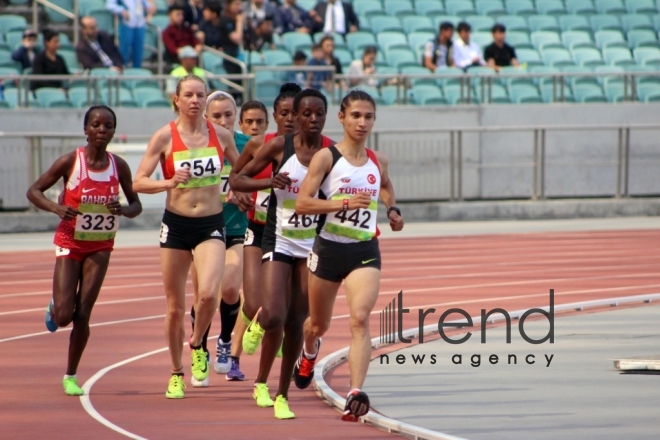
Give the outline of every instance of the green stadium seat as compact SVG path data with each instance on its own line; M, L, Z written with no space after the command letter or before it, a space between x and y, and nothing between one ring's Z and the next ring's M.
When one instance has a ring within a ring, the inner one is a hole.
M566 14L566 8L561 0L536 0L536 13L541 14L558 16Z
M443 3L439 0L415 0L415 9L417 14L425 16L440 15L445 13L445 9Z
M563 31L585 31L590 33L592 32L592 28L587 17L578 15L561 15L558 19L560 25Z
M372 31L377 34L381 32L390 31L394 31L405 32L398 17L388 16L377 16L370 19L370 23Z
M620 74L620 76L613 76L609 75L605 76L597 76L597 80L599 84L607 89L608 86L614 84L623 84L623 77L626 71L623 67L617 66L598 66L594 69L596 74Z
M511 103L506 89L502 84L493 83L490 88L490 100L488 96L485 96L482 102L489 102L497 104L507 104ZM488 93L488 91L485 92Z
M606 48L603 52L603 57L607 65L623 66L631 64L636 64L634 60L629 49L625 48Z
M602 51L606 48L619 47L623 48L627 48L628 46L623 35L620 31L614 30L604 30L595 32L594 37L597 47Z
M170 101L166 99L162 98L156 98L152 99L149 99L144 101L141 105L142 108L172 108L172 105Z
M634 30L628 31L627 36L627 40L630 48L633 49L639 47L658 47L658 41L656 33L653 31L645 29L640 29L638 30Z
M643 75L646 73L653 74L657 72L657 70L654 66L634 65L626 66L626 71L630 74L634 74L635 82L636 85L643 84L651 83L656 84L660 84L660 77L651 75Z
M654 27L649 16L648 15L634 14L629 14L627 15L621 15L621 21L622 27L625 32L632 30L641 30L643 29L654 30Z
M88 15L93 17L97 20L98 28L107 32L114 35L114 17L113 13L104 8L96 8L98 9L93 9L88 12Z
M368 12L379 11L384 11L381 2L378 0L361 0L353 4L354 8L356 14L360 15L364 15Z
M580 48L590 48L588 47L596 48L595 42L594 44L589 33L582 31L566 31L561 33L561 38L562 42L565 48L572 50Z
M548 49L541 52L541 57L545 65L556 67L570 66L574 64L571 57L569 52L565 49L554 48L552 49Z
M605 87L605 94L608 102L613 103L623 102L625 97L624 88L623 84L613 84Z
M581 48L579 49L575 49L571 51L574 63L579 66L590 68L594 68L597 66L604 65L604 62L602 58L601 53L598 49L590 48Z
M506 6L507 14L511 15L526 16L537 14L537 10L531 0L506 0Z
M100 9L105 7L105 2L102 0L78 0L78 13L80 17L85 16L89 13L90 10L96 9Z
M595 0L595 6L598 13L600 14L621 15L627 13L627 9L626 8L621 0Z
M573 87L573 93L576 102L586 103L593 102L607 102L607 98L603 92L603 89L599 85L595 84L581 84Z
M540 55L535 49L520 49L516 50L516 54L520 63L526 63L530 67L536 65L543 65Z
M534 84L538 86L544 86L548 84L553 84L554 77L549 75L561 73L561 71L559 68L550 66L535 66L530 69L530 73L539 74L546 74L549 76L540 77L532 79L528 81L520 81L517 83L530 83Z
M136 106L137 108L137 103L134 105L130 103L134 101L133 95L129 89L121 87L117 90L114 86L111 90L105 89L101 90L100 97L101 95L101 100L111 106L123 106L124 102L129 106Z
M28 27L27 21L24 16L8 14L0 15L0 34L7 33L13 31L19 31L21 32Z
M658 13L658 8L653 0L626 0L627 11L632 14L647 14L649 15Z
M562 48L564 47L562 43L558 34L554 32L544 31L538 31L530 33L530 38L533 46L538 50L553 48Z
M19 108L19 91L16 87L11 89L5 89L3 93L5 101L13 108ZM21 101L23 107L26 107L26 103L28 107L38 108L41 107L39 101L33 98L32 94L28 92L27 95L27 103L26 101L25 90L21 90L22 95L23 93Z
M169 24L169 20L168 16L157 15L152 18L151 23L160 29L160 30L164 30Z
M549 15L535 15L527 18L528 24L532 32L543 31L549 31L553 32L560 33L562 30L558 23L557 19L553 16Z
M372 33L368 32L358 31L359 32L349 33L346 36L346 41L348 48L354 52L362 49L367 46L377 46L376 38Z
M70 19L51 8L44 8L48 17L49 21L53 23L66 23ZM74 0L51 0L51 3L62 8L63 9L69 11L73 11Z
M440 88L435 85L425 84L423 85L419 85L413 86L410 92L410 97L412 102L421 105L425 105L427 101L425 100L432 98L444 98L443 94Z
M475 5L477 14L485 16L489 16L494 17L507 14L508 13L503 4L500 0L475 0Z
M618 17L611 15L592 15L590 18L590 22L594 33L598 31L605 30L617 30L621 31L622 29L620 22Z
M406 92L402 89L398 90L397 86L385 86L380 89L382 99L386 105L393 105L397 104L397 97L400 93L400 97L399 99L403 100L403 93Z
M509 88L508 94L512 102L520 104L521 103L539 103L543 102L537 87L532 85L514 85Z
M472 28L472 32L486 32L490 33L492 28L495 23L495 21L492 17L488 16L473 15L473 16L466 17L465 21L470 24Z
M78 61L76 53L73 49L59 49L58 53L64 60L70 73L74 73L80 70Z
M349 50L344 48L338 48L334 50L334 56L339 60L343 67L348 67L353 60L353 56Z
M133 93L134 98L138 103L141 107L145 107L144 103L149 100L164 99L165 97L162 91L151 88L136 88Z
M409 0L389 0L386 2L384 2L384 7L385 11L388 15L402 17L408 15L415 15L416 12L412 4Z
M69 90L68 95L69 95L69 99L74 107L79 108L83 108L100 102L97 98L95 101L95 95L93 90L90 91L88 96L88 90L85 88L75 88Z
M418 66L406 66L401 69L401 73L407 75L429 75L432 73L424 67ZM417 85L426 84L430 84L435 85L436 83L435 78L429 78L411 78L410 81L413 86ZM381 73L380 68L377 73Z
M439 69L435 71L437 78L437 84L444 88L450 86L456 85L460 85L461 79L465 74L462 69L458 68L445 68L443 69Z
M635 60L638 64L647 65L653 64L654 65L660 65L660 49L656 48L640 47L633 50L633 56Z
M506 39L507 43L513 46L516 50L523 49L531 49L533 48L528 32L512 31L507 30Z
M282 40L288 51L293 54L302 47L306 47L311 46L312 40L308 34L301 33L297 32L288 32L282 35Z
M456 85L452 85L444 88L444 93L446 101L451 104L454 105L461 103L468 103L466 98L461 99L461 90L460 86ZM464 97L467 93L464 89L463 91ZM474 103L474 98L470 100Z
M122 85L132 90L139 88L149 88L160 89L159 81L150 77L154 77L152 73L149 69L141 68L126 68L123 72L123 76L135 76L144 77L144 79L134 80L128 80L122 81Z
M273 51L264 51L263 54L264 60L266 65L275 66L287 66L293 64L292 56L289 52L281 50L275 50Z
M646 96L644 100L645 103L656 102L660 102L660 92L656 93L652 93Z
M640 84L637 88L637 100L644 102L649 102L645 100L650 96L655 95L660 95L660 84L646 83L648 84ZM653 101L656 102L658 101Z
M527 21L524 17L512 15L505 15L497 17L496 21L502 24L507 28L507 32L514 31L518 31L529 32L531 31L527 23Z
M41 106L45 108L49 107L54 102L69 101L64 91L58 88L44 87L35 90L35 95Z
M471 15L475 15L477 12L470 0L446 0L445 4L446 10L448 14L457 16L464 17Z
M568 14L585 15L590 15L598 13L591 0L572 0L567 2L566 7Z
M589 68L580 66L566 66L561 70L565 73L572 74L570 73L579 74L590 74L590 76L578 76L566 77L565 82L573 88L578 85L588 84L592 84L599 85L597 78L593 74L593 70Z
M436 35L430 32L413 32L408 35L408 39L410 48L414 51L418 51L419 49L424 47L428 42L434 39Z
M376 37L379 47L386 52L391 49L398 48L408 48L409 46L407 38L405 34L401 32L393 32L390 31L386 32L377 33Z
M439 30L440 25L444 22L448 22L453 23L455 27L463 20L461 17L453 15L438 15L433 17L435 28Z
M385 52L386 57L388 62L388 65L395 68L400 71L402 67L409 66L418 66L421 64L421 60L417 60L415 53L409 49L394 49Z
M320 43L321 39L327 35L332 36L335 43L335 48L346 48L347 46L343 36L342 35L337 33L333 34L327 34L322 32L318 32L313 35L313 39L314 43Z
M482 50L488 45L490 45L493 41L492 34L488 32L473 32L470 37L470 41L474 42L480 46Z
M427 16L412 15L410 16L406 16L402 18L402 24L406 33L409 34L412 32L418 32L422 31L437 32L437 30L434 26L433 22L431 18Z
M0 109L10 109L12 108L11 104L6 101L2 100L0 100Z

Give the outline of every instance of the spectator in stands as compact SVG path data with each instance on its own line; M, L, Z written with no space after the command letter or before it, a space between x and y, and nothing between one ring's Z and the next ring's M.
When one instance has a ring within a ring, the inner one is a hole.
M222 41L220 27L222 7L219 1L209 1L205 6L203 13L203 19L199 25L199 31L197 34L198 39L204 42L204 45L217 49L222 49Z
M439 34L435 39L428 42L424 48L424 53L423 66L434 72L438 69L452 67L454 64L452 53L452 38L454 30L454 25L450 22L441 22L439 29Z
M276 50L276 46L273 41L273 17L267 16L258 23L256 27L249 27L244 32L244 47L246 51L255 51L260 52L264 49Z
M31 68L34 60L39 51L36 47L37 37L37 33L32 29L26 29L23 33L21 44L11 55L12 60L19 62L22 66L22 70Z
M220 32L223 50L226 54L238 59L240 55L240 46L243 42L244 36L245 15L242 11L241 0L226 0L224 11L220 23ZM242 74L241 67L237 64L228 60L223 60L223 67L228 74ZM230 93L233 95L238 105L241 105L242 94L233 89ZM240 80L234 81L241 85L244 83Z
M156 7L153 0L107 0L106 8L120 17L119 27L119 47L123 59L124 65L128 65L132 59L132 67L137 68L141 67L143 58L146 29L146 24L156 12Z
M109 34L102 30L99 30L96 19L89 16L80 18L81 34L81 38L76 47L76 52L77 58L83 69L89 69L106 67L121 73L123 69L123 61L118 49L114 43L114 39Z
M199 27L199 24L202 20L203 16L203 12L205 8L205 4L204 0L189 0L183 4L183 10L184 20L183 22L184 26L190 27L193 31L197 31Z
M178 50L183 47L188 46L192 46L199 55L202 49L202 44L195 36L193 30L189 27L184 25L183 7L179 5L173 5L168 8L168 13L170 21L168 26L162 31L162 37L166 50L168 61L173 62L178 62Z
M315 24L314 32L337 33L344 35L349 32L354 32L358 30L359 24L358 18L354 11L352 4L343 2L340 0L329 0L318 2L315 7L310 13L311 18L314 20Z
M245 15L252 25L254 27L258 26L258 24L265 20L268 16L272 18L272 20L276 20L277 12L277 7L266 0L251 0L246 2L243 11Z
M181 63L181 65L170 72L171 79L167 80L167 91L171 98L171 100L176 93L176 87L179 79L188 75L193 74L204 79L206 75L204 70L197 66L198 60L198 52L191 46L185 46L180 48L177 55Z
M307 77L306 88L313 88L317 90L321 90L324 89L330 93L332 90L331 78L332 76L330 71L319 71L317 72L308 72ZM312 58L307 62L308 66L328 66L322 45L320 43L312 45Z
M285 0L285 4L279 8L279 16L278 25L276 25L276 32L280 34L290 32L310 33L315 25L308 12L296 4L296 0Z
M462 22L458 24L457 30L459 37L453 44L453 52L454 62L457 67L467 70L469 67L486 65L482 55L481 49L477 43L470 41L471 26L467 22Z
M302 89L306 88L307 84L307 73L303 70L296 71L287 71L285 82L289 82L298 84ZM304 52L299 50L294 54L293 61L293 66L305 66L307 63L307 56Z
M45 50L35 56L32 67L34 75L69 75L70 73L63 58L57 54L60 44L58 33L47 29L43 33ZM35 90L39 88L46 87L63 88L63 80L44 80L40 81L31 81L31 89Z
M484 53L484 58L488 65L495 70L499 71L500 67L509 66L519 67L519 65L514 48L505 42L506 34L506 29L504 25L500 24L495 24L492 28L493 43L485 48Z
M357 86L361 84L375 87L378 86L378 79L369 76L376 74L376 69L375 62L377 54L377 48L374 46L366 46L364 49L361 59L353 60L349 67L348 74L351 77L349 81L350 86L353 87Z
M331 65L335 67L335 73L342 75L343 71L341 63L338 58L334 57L334 51L335 45L334 38L330 35L326 35L321 38L320 42L324 55L327 65Z

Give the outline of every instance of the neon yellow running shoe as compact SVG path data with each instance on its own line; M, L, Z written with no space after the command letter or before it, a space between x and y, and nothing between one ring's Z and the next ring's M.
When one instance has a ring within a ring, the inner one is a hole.
M287 419L291 419L295 418L295 413L291 412L289 408L287 399L281 395L277 395L274 405L274 413L276 418L282 420Z
M63 378L62 384L64 389L65 394L72 396L80 396L84 394L84 391L78 386L77 382L77 378L73 377Z
M272 400L269 395L268 385L264 383L256 383L254 389L253 393L253 397L259 407L272 407L274 404Z
M260 345L265 332L263 328L259 325L258 321L258 317L261 310L261 307L255 315L255 316L248 326L243 336L242 343L243 350L246 354L250 355L254 354L258 346Z
M191 349L191 358L192 362L191 371L192 375L197 381L202 382L209 376L208 360L205 352L201 346L199 349Z
M166 392L166 397L169 399L180 399L184 398L184 394L185 384L182 375L177 375L173 374L169 381L168 388Z

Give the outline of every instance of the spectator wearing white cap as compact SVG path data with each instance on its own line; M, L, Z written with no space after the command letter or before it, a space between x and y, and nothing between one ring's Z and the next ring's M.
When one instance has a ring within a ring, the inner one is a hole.
M170 72L171 79L168 80L167 85L167 91L171 99L176 93L176 87L179 79L188 75L192 74L205 79L206 74L205 70L197 66L198 60L198 52L191 46L184 46L179 49L177 54L180 61L181 65Z

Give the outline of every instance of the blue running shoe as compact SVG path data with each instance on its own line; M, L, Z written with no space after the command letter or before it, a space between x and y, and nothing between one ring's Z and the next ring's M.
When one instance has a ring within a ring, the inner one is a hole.
M239 364L239 360L237 359L233 359L232 357L231 362L231 368L227 374L226 375L226 380L231 381L241 381L245 380L245 375L240 371Z
M226 374L230 371L232 363L230 358L231 350L231 341L227 343L218 338L217 343L217 356L216 361L214 365L214 369L217 374Z
M46 310L44 320L45 318L45 324L47 328L50 332L54 332L58 329L58 325L54 322L52 315L52 310L54 306L54 302L52 298Z

